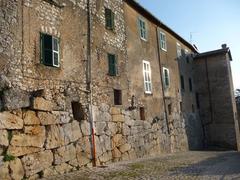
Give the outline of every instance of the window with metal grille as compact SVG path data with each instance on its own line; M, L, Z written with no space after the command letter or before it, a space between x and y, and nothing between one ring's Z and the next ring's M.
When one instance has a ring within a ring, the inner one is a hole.
M116 76L117 74L117 64L116 55L112 54L108 54L108 74L111 76Z
M105 8L105 23L106 29L113 30L114 30L115 23L113 22L115 21L114 18L115 20L114 16L115 16L111 9L107 8Z
M117 105L122 105L122 91L117 89L114 89L114 104Z
M41 43L40 42L41 46L40 50L41 52L41 63L45 65L50 66L59 67L60 65L60 60L59 53L60 55L59 46L59 39L50 35L41 33L40 35Z
M144 85L145 93L150 94L152 93L152 86L151 77L151 73L150 62L146 61L143 61L143 69L144 81Z

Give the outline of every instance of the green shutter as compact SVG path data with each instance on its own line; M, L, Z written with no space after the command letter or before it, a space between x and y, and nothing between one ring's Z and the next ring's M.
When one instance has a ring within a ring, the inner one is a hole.
M114 76L118 75L117 74L116 62L116 58L115 55L111 54L108 54L108 58L109 72L108 71L109 75Z
M114 14L111 9L105 8L105 14L106 28L112 30L114 29Z

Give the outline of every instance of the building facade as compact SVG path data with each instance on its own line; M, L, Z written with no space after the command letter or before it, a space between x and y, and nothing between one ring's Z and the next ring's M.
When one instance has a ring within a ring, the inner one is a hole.
M0 5L0 116L0 179L14 179L31 178L35 179L65 173L86 166L99 166L119 161L139 158L161 154L202 148L205 142L216 142L212 134L217 126L209 130L205 125L205 116L203 107L206 100L200 96L206 92L201 91L202 86L198 83L201 66L201 58L206 56L198 53L196 49L150 13L134 1L112 0L114 1L100 0L1 0ZM228 93L224 100L229 100L228 106L232 103L232 109L226 111L229 116L225 119L232 119L225 135L231 138L231 147L235 146L236 142L234 126L234 105L230 98L232 89L230 67L228 63L226 74ZM224 82L219 78L219 84ZM197 93L201 101L196 98Z

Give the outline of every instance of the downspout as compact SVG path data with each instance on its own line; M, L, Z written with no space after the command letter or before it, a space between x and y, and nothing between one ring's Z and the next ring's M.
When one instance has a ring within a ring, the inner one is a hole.
M160 70L160 74L161 86L163 99L164 109L165 114L166 122L168 133L169 135L170 133L169 124L167 112L166 107L165 97L165 93L163 81L162 76L163 78L162 69L161 60L160 53L159 38L158 31L158 27L156 27L156 32L158 52L159 66Z
M87 89L89 92L89 108L88 106L89 113L89 117L91 133L91 148L92 160L92 164L95 168L96 164L96 153L94 131L94 126L92 110L92 68L91 49L91 31L92 31L91 27L92 23L91 20L92 18L91 13L90 0L87 0L87 38L87 66L86 70L87 74L86 73L87 79Z

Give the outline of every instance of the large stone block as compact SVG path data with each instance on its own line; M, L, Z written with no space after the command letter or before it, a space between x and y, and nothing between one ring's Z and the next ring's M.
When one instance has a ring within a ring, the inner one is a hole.
M19 117L15 115L5 111L6 112L1 112L0 115L0 129L22 129L23 127L23 120Z
M0 130L0 145L4 146L8 146L9 145L8 134L7 130Z
M79 122L77 121L73 121L73 122L68 124L64 124L62 127L64 132L64 138L65 144L69 144L68 143L77 141L80 137L81 139L82 134L80 129Z
M71 121L71 117L69 113L70 112L60 111L52 111L52 114L56 116L55 117L57 120L59 124L65 124L70 122Z
M9 162L5 162L4 164L0 165L0 179L5 180L11 180L11 178L9 172Z
M121 156L121 151L120 153L119 149L115 148L112 152L112 153L113 158L120 158Z
M29 126L25 127L25 134L13 135L11 142L11 145L14 146L20 146L27 147L25 146L33 147L37 147L42 148L44 144L46 138L45 135L45 127L41 126Z
M88 158L88 154L84 152L78 152L77 154L77 158L79 165L79 166L83 166L86 165L92 161Z
M81 129L84 136L88 136L92 134L91 133L90 122L86 121L82 121L81 124Z
M76 158L76 150L73 144L66 146L64 146L55 150L54 151L54 162L55 164L59 164L72 160Z
M21 160L17 158L18 159L16 159L12 161L10 161L9 166L11 173L11 177L15 180L22 180L24 176L24 171Z
M39 119L36 115L36 112L32 111L28 111L24 113L23 112L23 116L24 124L27 125L38 125L40 124L40 120Z
M53 109L55 106L54 102L53 104L52 102L40 97L35 97L32 102L32 109L36 110L45 111L53 111Z
M117 135L113 136L112 140L113 144L113 147L119 147L119 146L124 144L125 143L125 139L124 141L122 134L115 134Z
M46 149L51 149L59 147L65 145L64 134L63 128L59 125L51 125L47 127L47 136L46 145Z
M124 116L120 114L118 115L112 115L112 121L115 122L124 122Z
M121 113L121 109L116 107L111 107L110 111L111 115L120 115Z
M4 91L2 99L3 99L4 105L4 109L7 110L13 110L23 108L29 107L30 105L30 97L28 92L27 94L27 92L15 89L9 89Z
M60 174L64 174L72 171L73 167L66 163L62 163L62 164L56 166L55 168L56 172Z
M9 146L8 151L7 149L8 154L10 154L16 157L22 156L25 155L34 153L39 152L43 149L42 148L32 147L25 147L13 146Z
M112 153L113 152L109 151L103 154L103 155L99 157L100 162L105 163L112 160Z
M57 118L56 120L56 116L51 113L47 112L38 112L37 114L39 118L42 125L52 125L59 124L59 122Z
M126 143L126 144L120 146L119 149L122 153L124 153L130 150L131 149L131 145Z
M95 124L95 134L97 135L101 135L105 134L106 126L106 122L97 122L93 123Z
M49 150L45 150L47 151L41 151L43 152L36 153L29 155L23 157L22 160L23 166L25 170L26 176L30 176L39 172L50 167L52 165L53 161L53 155L51 151Z

